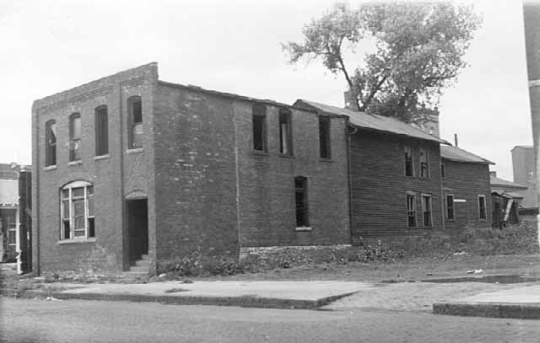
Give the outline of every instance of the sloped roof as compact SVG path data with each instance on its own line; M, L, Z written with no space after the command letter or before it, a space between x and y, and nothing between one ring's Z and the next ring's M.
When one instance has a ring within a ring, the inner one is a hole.
M441 157L444 159L461 162L475 163L488 164L496 164L492 162L474 154L460 148L452 146L441 146Z
M0 179L0 207L17 207L19 202L18 185L18 180L10 180Z
M516 183L506 180L494 176L490 176L490 183L492 187L496 186L504 188L509 188L517 190L521 189L524 190L528 188L527 186Z
M351 124L359 128L406 136L418 139L432 141L444 144L449 144L447 141L440 139L397 119L378 115L367 114L364 112L359 112L333 106L306 100L298 99L293 106L298 107L318 110L327 114L343 116L348 116Z

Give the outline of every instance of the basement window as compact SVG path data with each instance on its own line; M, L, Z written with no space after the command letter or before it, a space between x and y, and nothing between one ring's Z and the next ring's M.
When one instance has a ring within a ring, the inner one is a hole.
M266 106L259 104L254 104L252 108L253 137L253 148L255 151L266 152L267 150L266 125Z
M296 215L296 227L309 227L308 208L307 185L307 177L299 176L294 178L295 188Z
M62 224L60 236L60 240L78 240L91 238L95 237L94 193L93 192L93 185L85 181L76 181L64 186L61 190L61 222Z
M406 195L407 215L407 227L410 228L415 228L416 226L416 205L415 194L413 193L407 193Z

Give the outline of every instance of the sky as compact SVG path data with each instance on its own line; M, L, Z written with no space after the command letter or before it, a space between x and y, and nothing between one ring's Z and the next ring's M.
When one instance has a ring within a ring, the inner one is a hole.
M160 80L195 85L205 88L291 104L297 99L306 99L343 107L343 92L346 86L342 76L330 73L316 60L289 65L279 43L302 40L302 27L332 7L335 1L325 0L191 0L187 1L159 0L81 0L0 0L0 92L3 106L0 112L0 163L31 163L31 109L33 101L120 71L151 62L158 62ZM470 65L460 73L455 86L444 90L439 106L441 137L451 142L457 133L460 147L496 163L492 168L503 178L513 180L510 150L517 145L533 145L526 68L522 3L518 0L474 0L475 9L483 18L483 24L477 31L465 58ZM348 1L352 8L357 7L362 1Z

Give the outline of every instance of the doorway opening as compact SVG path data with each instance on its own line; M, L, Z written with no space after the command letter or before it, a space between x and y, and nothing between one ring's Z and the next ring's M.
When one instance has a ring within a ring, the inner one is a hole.
M141 259L143 255L148 254L148 213L147 198L143 199L126 200L127 227L128 239L128 249L127 249L129 261L129 265L131 266L135 265L135 262Z

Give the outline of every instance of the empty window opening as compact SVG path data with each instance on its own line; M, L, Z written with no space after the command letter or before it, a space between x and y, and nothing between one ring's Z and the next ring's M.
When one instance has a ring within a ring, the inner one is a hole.
M405 169L405 175L408 176L414 176L414 175L413 152L411 146L405 146L404 149Z
M261 151L263 152L267 151L266 136L266 106L258 104L254 104L252 110L253 134L253 149L257 151Z
M413 194L408 194L406 195L407 205L407 227L412 228L416 227L416 204L415 195Z
M77 161L81 159L81 117L79 113L75 113L70 116L70 161Z
M295 185L295 190L296 212L296 227L309 227L308 209L307 186L307 178L299 176L294 179Z
M128 145L130 149L142 147L143 145L143 123L142 102L139 96L129 98L128 103L130 128L129 135L129 140Z
M82 181L76 181L64 187L61 191L61 217L62 223L60 239L64 240L75 239L83 239L95 237L94 197L93 187L90 183Z
M478 195L479 216L479 219L482 220L486 220L487 218L486 204L486 200L484 195Z
M279 121L280 143L280 153L286 155L292 155L292 141L291 118L291 113L287 110L281 109L279 115Z
M452 195L446 195L446 207L447 219L449 220L453 220L455 219L454 200L454 196Z
M429 195L422 195L422 201L423 221L423 226L426 227L431 227L432 225L432 205L431 196Z
M424 178L428 178L429 177L427 149L421 149L419 150L420 156L420 177Z
M108 142L108 114L106 106L100 106L95 111L95 128L96 156L106 155L109 151Z
M320 157L326 159L331 159L331 152L330 129L330 118L325 116L319 116L319 128L320 150Z
M56 165L56 122L53 120L46 122L46 135L45 133L46 138L45 147L46 145L45 154L45 166L51 166Z
M443 162L441 165L441 176L444 177L446 176L445 165Z

